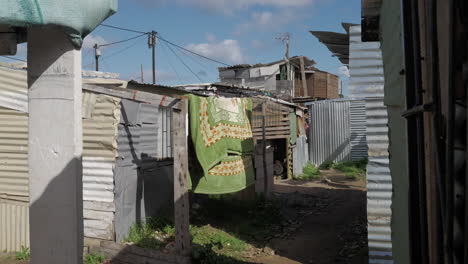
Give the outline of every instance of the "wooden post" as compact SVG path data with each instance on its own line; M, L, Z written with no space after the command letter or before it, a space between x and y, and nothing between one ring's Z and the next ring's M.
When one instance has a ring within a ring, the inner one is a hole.
M266 112L267 102L262 103L262 159L263 165L264 187L264 194L266 198L269 194L268 178L267 170L266 151Z
M191 252L191 245L189 229L189 207L188 184L188 161L186 124L187 106L187 100L182 100L180 112L175 110L172 113L172 128L174 163L174 210L175 216L174 220L175 224L175 246L177 254L188 256Z
M308 97L308 90L305 71L304 57L300 57L300 66L301 74L302 84L303 94L301 94L305 97Z

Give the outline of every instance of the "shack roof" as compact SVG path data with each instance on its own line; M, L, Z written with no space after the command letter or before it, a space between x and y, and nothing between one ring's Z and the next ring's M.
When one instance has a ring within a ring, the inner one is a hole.
M342 26L347 33L343 33L324 31L310 31L311 34L318 38L318 40L324 44L333 54L335 56L345 65L349 64L349 33L350 27L356 25L356 24L342 22Z
M218 70L221 71L231 70L240 69L254 68L271 66L277 64L283 63L287 62L283 59L284 60L280 60L269 63L263 64L264 63L252 64L240 64L227 67L219 67ZM305 56L294 56L288 59L292 62L298 64L299 64L301 58L304 58L304 61L305 67L310 67L316 64L317 63L313 60Z

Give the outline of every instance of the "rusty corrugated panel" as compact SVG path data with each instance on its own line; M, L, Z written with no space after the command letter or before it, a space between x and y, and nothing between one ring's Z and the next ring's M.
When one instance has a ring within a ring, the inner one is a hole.
M21 246L28 247L30 242L29 237L29 202L22 202L0 199L0 252L11 252L20 251Z
M28 107L27 86L27 75L25 70L13 68L11 65L5 64L0 64L0 107L6 107L4 108L14 109L23 112L27 112Z
M20 197L29 197L28 178L28 157L27 153L28 143L28 119L27 114L19 111L0 107L0 193L0 197L12 199L16 199Z
M388 125L387 110L383 103L384 91L384 85L383 62L379 42L361 42L361 26L354 26L350 28L350 76L349 87L351 96L365 99L366 103L366 109L368 156L369 161L367 169L367 189L368 233L369 255L369 263L393 263L391 231L391 217L392 181L389 167L388 144Z

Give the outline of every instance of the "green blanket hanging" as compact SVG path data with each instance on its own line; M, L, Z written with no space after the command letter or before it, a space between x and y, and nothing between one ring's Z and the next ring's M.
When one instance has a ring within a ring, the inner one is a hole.
M254 148L252 132L250 124L252 105L251 99L245 98L227 98L214 96L208 97L201 97L193 95L188 95L190 101L189 112L191 137L195 150L197 158L202 170L198 173L192 170L191 176L194 192L216 194L234 192L241 190L253 182L252 152Z

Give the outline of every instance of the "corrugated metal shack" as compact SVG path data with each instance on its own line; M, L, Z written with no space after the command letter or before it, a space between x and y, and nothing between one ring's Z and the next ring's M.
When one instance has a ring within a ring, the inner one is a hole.
M392 254L391 222L392 210L391 206L392 192L392 180L389 167L388 140L388 125L387 109L384 104L384 78L382 56L379 42L361 42L361 26L352 26L350 29L350 77L349 87L351 95L355 97L365 99L366 103L367 137L367 142L369 149L369 161L367 169L367 184L368 190L367 194L368 200L367 206L368 218L369 263L393 263Z
M327 161L338 162L352 160L358 160L367 157L366 129L365 116L365 103L363 100L343 99L336 99L334 100L326 100L306 103L309 109L310 120L309 121L309 160L314 164L318 166Z
M171 111L161 107L149 105L94 91L84 90L82 107L83 119L83 193L84 234L86 238L120 241L127 231L129 226L136 221L170 210L173 203L172 163L171 136ZM27 153L28 139L28 125L26 71L3 64L0 68L0 119L4 125L0 128L0 222L0 250L9 252L20 250L21 246L29 246L29 190ZM121 85L126 83L102 74L91 76L84 74L83 83Z

